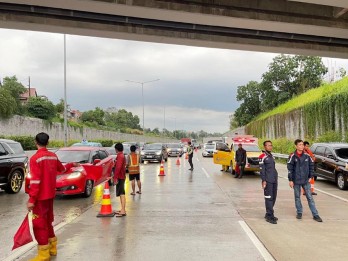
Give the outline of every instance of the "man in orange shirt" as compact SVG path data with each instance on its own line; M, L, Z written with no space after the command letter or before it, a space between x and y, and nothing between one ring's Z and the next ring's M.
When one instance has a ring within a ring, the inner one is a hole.
M130 148L131 153L127 156L129 157L128 164L129 180L131 181L132 191L131 195L135 195L135 179L137 182L138 189L137 193L140 194L142 193L141 190L140 171L139 154L136 153L136 146L132 145Z
M304 152L308 154L312 159L314 163L315 161L315 157L313 153L310 149L310 148L309 144L310 145L308 141L304 141ZM315 193L314 190L314 184L315 182L314 175L311 179L310 183L311 185L311 194L313 195L317 195L316 191ZM304 191L303 194L304 195L305 195Z

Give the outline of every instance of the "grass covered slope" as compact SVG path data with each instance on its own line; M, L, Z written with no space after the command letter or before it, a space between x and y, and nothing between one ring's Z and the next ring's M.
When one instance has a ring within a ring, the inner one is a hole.
M254 121L262 120L274 115L279 114L284 114L305 106L318 101L322 99L328 98L329 96L336 95L342 93L348 93L348 77L346 77L341 80L331 84L325 84L315 89L312 89L292 99L270 111L269 111L258 116Z

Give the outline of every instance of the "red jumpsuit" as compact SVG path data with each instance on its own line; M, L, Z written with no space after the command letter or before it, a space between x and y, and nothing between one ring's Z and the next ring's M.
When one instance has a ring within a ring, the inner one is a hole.
M35 237L39 245L48 245L48 239L55 237L53 226L52 224L54 220L53 207L53 201L55 196L56 184L56 175L72 167L74 163L68 163L65 168L55 154L49 151L45 148L41 148L30 158L30 171L31 175L29 193L29 202L34 204L33 213L33 229Z

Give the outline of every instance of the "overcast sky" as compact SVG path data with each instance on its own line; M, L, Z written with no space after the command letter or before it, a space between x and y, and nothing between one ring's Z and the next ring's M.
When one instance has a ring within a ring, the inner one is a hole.
M238 86L246 84L250 80L260 80L268 65L277 54L183 46L67 35L67 99L72 108L84 111L100 107L104 109L110 107L123 108L139 116L142 126L142 96L140 84L127 82L126 80L142 82L161 79L155 82L144 84L145 122L145 128L165 127L170 130L179 129L191 131L224 132L229 129L229 116L239 105L235 97ZM38 95L46 95L55 105L64 94L64 81L63 68L64 64L63 49L63 35L59 34L0 29L0 78L16 75L23 85L28 86L28 75L31 79L31 86L37 89ZM348 60L331 59L331 63L344 67L348 71ZM323 62L329 63L326 57Z

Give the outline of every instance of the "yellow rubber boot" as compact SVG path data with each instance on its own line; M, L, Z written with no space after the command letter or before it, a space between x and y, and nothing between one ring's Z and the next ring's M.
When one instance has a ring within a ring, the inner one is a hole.
M38 245L38 255L34 258L29 261L50 261L49 245Z
M54 238L49 238L49 252L51 256L56 256L57 254L57 237L52 237Z

